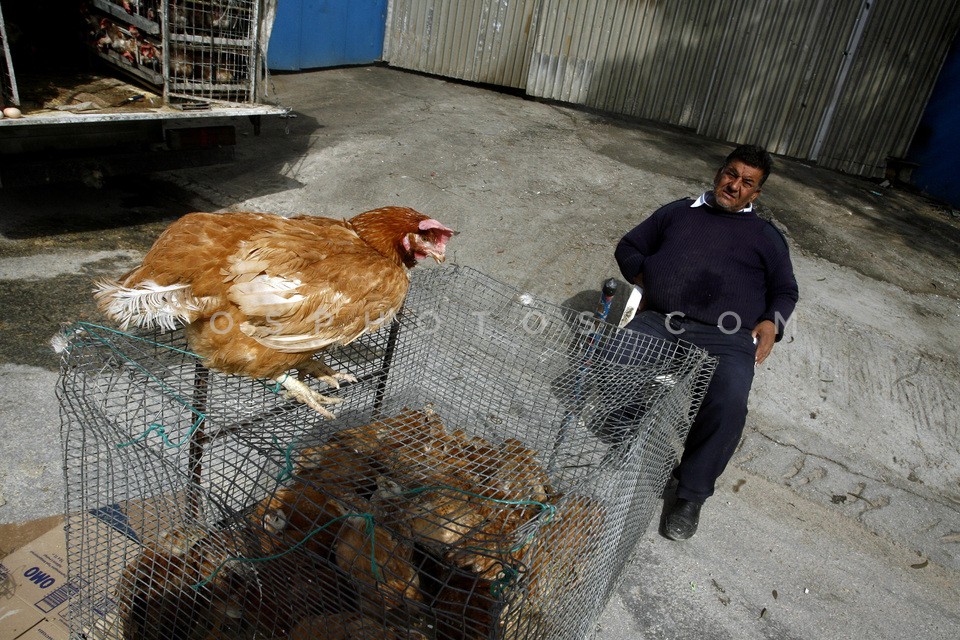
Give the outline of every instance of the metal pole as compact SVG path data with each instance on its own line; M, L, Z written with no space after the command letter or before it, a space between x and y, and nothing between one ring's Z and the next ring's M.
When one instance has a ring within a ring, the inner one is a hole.
M198 361L195 366L193 401L193 407L197 415L201 416L196 428L190 437L188 459L190 474L190 483L187 488L187 495L189 510L195 523L200 522L203 514L202 493L201 488L203 479L202 475L203 453L208 440L205 431L209 377L210 371Z
M374 402L374 417L379 417L381 414L382 404L385 396L387 380L394 356L399 337L400 327L400 323L403 313L402 307L391 324L386 347L380 370L375 375L377 379Z
M15 77L13 63L9 47L9 44L2 12L0 8L0 45L2 45L2 51L10 84L9 89L9 96L13 105L20 106L17 83ZM0 83L0 90L7 89Z
M844 51L844 58L830 100L819 125L809 157L812 161L818 161L825 139L829 132L834 115L846 85L847 78L855 61L857 51L867 24L871 8L876 0L864 0L861 5L860 12L849 41Z

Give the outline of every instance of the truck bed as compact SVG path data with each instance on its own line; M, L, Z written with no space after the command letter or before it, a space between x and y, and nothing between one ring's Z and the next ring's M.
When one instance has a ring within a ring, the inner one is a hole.
M238 122L249 120L258 134L261 115L282 115L289 110L263 102L266 75L264 47L273 13L260 13L261 7L274 5L270 0L215 0L148 0L128 4L115 0L44 0L43 4L0 0L0 106L18 106L22 117L0 117L0 188L77 179L96 184L105 177L227 162L232 160Z
M19 78L22 118L0 118L0 127L12 127L42 124L71 124L87 122L111 122L160 119L169 120L220 117L274 115L283 113L285 109L269 104L243 104L180 100L164 104L162 97L141 84L134 84L114 75L86 73L29 76Z

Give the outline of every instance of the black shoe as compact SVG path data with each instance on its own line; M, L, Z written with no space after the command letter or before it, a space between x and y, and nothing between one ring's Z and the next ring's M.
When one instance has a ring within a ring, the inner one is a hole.
M672 540L686 540L693 536L697 530L702 504L692 502L682 499L677 499L666 519L664 527L664 536Z

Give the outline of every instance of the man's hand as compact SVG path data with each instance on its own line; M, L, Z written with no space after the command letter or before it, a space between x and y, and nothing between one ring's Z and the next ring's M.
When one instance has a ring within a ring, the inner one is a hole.
M769 320L762 320L752 331L752 335L756 343L756 351L755 362L757 366L761 365L771 352L774 345L777 331L774 323Z

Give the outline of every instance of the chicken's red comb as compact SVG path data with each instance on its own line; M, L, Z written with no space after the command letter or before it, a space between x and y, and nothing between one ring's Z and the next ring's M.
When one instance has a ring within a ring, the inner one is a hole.
M424 231L432 229L436 229L442 232L446 232L452 235L455 232L438 221L434 219L428 219L420 222L418 226L418 230Z

